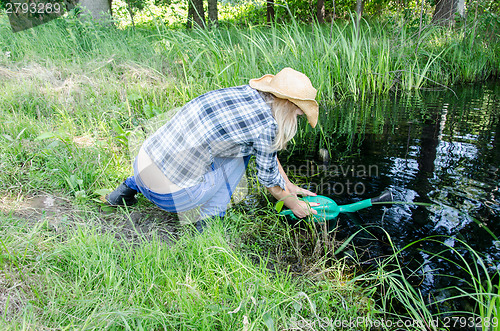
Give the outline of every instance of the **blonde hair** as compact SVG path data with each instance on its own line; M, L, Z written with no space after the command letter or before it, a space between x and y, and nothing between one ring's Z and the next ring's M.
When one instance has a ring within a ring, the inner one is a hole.
M295 135L297 131L297 117L295 114L298 107L289 100L276 97L270 93L262 92L264 99L270 106L274 117L278 125L277 133L272 147L276 150L281 150L286 149L287 144Z

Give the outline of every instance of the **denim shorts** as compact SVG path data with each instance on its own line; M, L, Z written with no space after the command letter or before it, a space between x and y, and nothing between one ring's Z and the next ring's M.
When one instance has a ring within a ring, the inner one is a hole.
M199 184L170 193L158 193L151 190L145 186L140 177L137 167L137 158L134 163L134 176L127 178L125 184L131 188L136 190L143 194L146 198L162 209L171 212L180 213L199 207L202 218L214 216L223 216L225 213L232 194L244 174L250 158L250 156L236 158L215 158L209 170L203 177L203 181Z

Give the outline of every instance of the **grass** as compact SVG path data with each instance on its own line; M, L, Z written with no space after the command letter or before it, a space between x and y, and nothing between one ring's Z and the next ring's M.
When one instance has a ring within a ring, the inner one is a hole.
M393 249L393 254L381 261L375 269L353 278L369 287L377 288L380 293L380 305L385 316L390 315L396 320L406 321L411 326L426 330L449 330L471 328L481 328L485 330L500 330L500 315L499 304L500 296L498 282L500 274L497 269L493 273L486 264L485 259L468 244L460 239L453 238L457 243L452 247L445 244L445 240L451 238L446 236L432 236L415 241L399 249L395 248L389 235L385 233ZM410 249L414 246L424 246L430 243L434 247L443 247L437 252L430 252L422 250L429 256L430 260L447 261L457 270L461 270L462 274L456 273L435 275L447 279L455 279L461 282L461 286L454 285L440 290L449 294L445 296L439 295L426 298L410 284L409 278L418 274L420 270L403 271L405 268L400 260L404 250Z
M96 201L103 189L111 189L131 173L131 140L135 129L168 110L179 106L201 93L216 88L244 84L250 79L291 66L308 74L317 88L322 105L329 106L347 99L366 99L368 95L433 87L483 79L498 74L500 51L479 40L473 43L471 52L447 29L430 29L423 35L417 55L411 31L403 28L396 38L386 26L364 23L359 33L348 23L335 24L331 35L329 27L294 24L284 26L236 28L205 31L170 30L160 25L136 30L97 26L69 18L48 23L21 33L11 34L5 16L0 16L0 191L3 204L0 225L0 307L2 328L127 329L333 329L334 322L356 317L375 318L391 307L377 304L374 299L379 284L359 288L353 271L335 257L339 244L314 227L292 229L270 212L262 210L233 211L225 224L216 223L205 235L194 237L188 234L167 238L155 232L145 235L137 229L128 229L135 235L127 236L123 226L134 213L149 206L143 201L134 209L117 211L110 215L96 211L101 205ZM427 321L430 316L424 305L417 311L413 305L421 300L399 274L381 273L385 284L390 284L387 296L407 303L407 315ZM35 217L19 207L33 196L44 194L60 197L71 204L65 213L54 212ZM336 130L338 114L332 113L330 122L321 123L320 130ZM354 115L342 121L342 130L349 131L360 119ZM264 195L258 184L251 184L251 194ZM489 315L496 303L484 305L484 315ZM304 130L296 139L306 139L314 132ZM375 127L379 127L381 115L373 119ZM164 223L156 220L156 227L163 227Z
M81 223L68 220L57 228L48 220L35 223L6 216L2 216L2 280L12 301L5 303L3 321L11 328L54 328L59 327L85 329L121 328L126 329L233 329L292 328L307 324L318 325L324 320L337 318L345 314L352 316L366 316L371 313L367 305L359 302L360 291L353 286L335 280L312 283L312 279L291 277L290 273L271 271L262 257L255 263L235 248L232 236L239 233L237 226L250 220L234 214L229 227L216 222L202 236L183 235L172 244L167 244L154 234L147 239L139 236L134 242L122 236L112 224L104 226L94 219L79 219ZM22 295L30 300L19 300Z

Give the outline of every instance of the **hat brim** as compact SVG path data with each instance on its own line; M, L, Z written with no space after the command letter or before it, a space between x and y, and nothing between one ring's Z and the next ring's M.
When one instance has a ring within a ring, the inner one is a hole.
M251 79L249 83L250 87L260 91L270 93L279 98L286 99L292 102L300 108L304 113L308 119L308 122L311 126L313 128L317 125L319 112L319 106L315 99L303 99L290 96L276 89L269 85L274 75L267 74L257 79Z
M303 111L306 116L308 120L308 122L311 126L313 129L317 125L319 112L319 108L318 103L314 100L305 100L291 99L287 99L292 102L296 105Z

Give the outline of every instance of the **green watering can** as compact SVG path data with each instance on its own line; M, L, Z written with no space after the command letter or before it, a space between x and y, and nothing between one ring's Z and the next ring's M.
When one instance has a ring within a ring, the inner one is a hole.
M323 222L326 220L333 220L341 213L355 212L362 209L370 207L374 204L381 204L393 202L393 196L391 191L385 191L377 197L345 205L338 205L331 199L327 197L319 195L317 196L307 196L303 198L303 200L311 203L319 203L319 206L312 206L311 208L317 211L318 213L314 215L309 215L308 218L312 218L315 222ZM280 212L280 215L288 216L295 220L299 219L288 209Z

